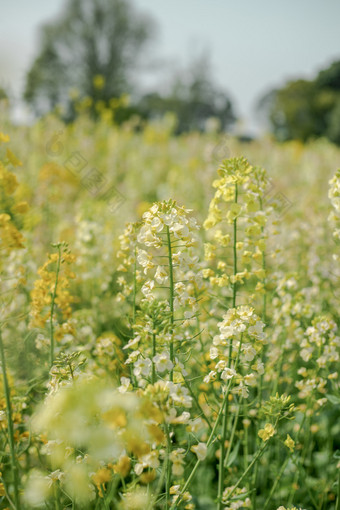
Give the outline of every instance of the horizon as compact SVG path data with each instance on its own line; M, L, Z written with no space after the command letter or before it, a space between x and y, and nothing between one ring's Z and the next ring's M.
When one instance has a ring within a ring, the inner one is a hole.
M274 5L268 0L255 5L249 0L238 3L234 1L227 5L221 0L208 4L203 0L186 0L185 5L176 0L163 0L162 5L156 0L133 0L132 4L155 19L158 30L153 45L155 49L149 53L152 61L162 63L157 70L145 71L142 88L149 90L160 88L173 68L183 68L195 56L205 51L210 54L213 79L231 98L238 121L236 129L245 133L259 130L260 123L255 111L257 101L269 90L282 86L285 82L299 78L310 79L340 57L337 22L340 17L340 4L333 0L327 0L328 10L317 0L302 0L294 6L294 18L283 0L278 0ZM10 88L12 95L19 97L23 90L25 75L39 50L39 27L56 18L62 11L66 0L56 0L53 4L35 0L36 9L23 0L17 0L12 4L4 4L2 21L7 20L5 26L1 27L0 40L7 53L1 52L0 85ZM178 23L179 8L183 24ZM254 37L248 37L254 27ZM19 7L21 14L19 18L17 14ZM248 16L243 14L247 8ZM247 37L239 36L244 32Z

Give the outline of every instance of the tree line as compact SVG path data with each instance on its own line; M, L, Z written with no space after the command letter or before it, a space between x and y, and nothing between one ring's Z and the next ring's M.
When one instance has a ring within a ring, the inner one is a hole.
M176 133L205 129L209 118L216 118L215 128L226 131L231 129L236 119L235 108L229 95L215 84L207 55L198 55L185 70L174 72L165 88L160 86L146 93L141 92L141 76L149 64L148 59L157 29L155 21L148 15L140 11L128 0L69 0L58 19L41 27L40 50L27 73L24 94L24 98L36 115L41 116L53 110L58 112L66 122L72 121L82 108L86 108L92 116L96 117L106 110L114 109L114 122L121 123L134 116L144 119L162 118L166 112L173 112L177 118ZM258 111L264 113L269 122L269 129L279 141L298 139L304 142L317 137L325 137L340 145L340 60L321 71L313 80L299 79L288 82L281 87L270 91L263 96L258 104ZM0 98L6 93L0 90ZM123 100L129 95L130 101Z

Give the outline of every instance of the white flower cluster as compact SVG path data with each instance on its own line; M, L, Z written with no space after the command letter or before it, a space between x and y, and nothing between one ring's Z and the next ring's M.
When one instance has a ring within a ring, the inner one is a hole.
M329 217L329 219L334 228L333 236L336 241L340 241L340 170L339 168L333 178L329 181L330 187L328 195L332 205L333 209Z
M123 234L119 236L120 246L116 256L121 261L117 269L120 272L125 273L131 272L131 268L136 262L136 252L137 232L139 227L139 223L128 223ZM123 289L117 294L116 298L118 302L125 301L128 296L130 296L133 291L133 282L129 281L128 282L124 276L119 276L117 280L118 285ZM135 277L137 281L141 281L141 276L139 271L135 271Z
M195 243L192 235L193 231L197 230L198 226L196 220L187 215L192 211L179 206L172 200L159 203L155 203L143 216L143 225L138 236L138 241L148 246L160 247L163 243L162 233L168 228L175 238L186 242L191 246Z
M237 488L235 491L234 486L232 486L225 489L223 493L222 500L223 504L225 504L224 510L236 510L244 508L251 508L251 502L250 498L246 496L247 492L248 492L246 488L241 488L243 489ZM229 501L229 498L231 499L236 499L233 501ZM230 496L230 494L233 494L232 498Z
M119 269L126 272L133 266L135 276L134 283L134 299L138 301L138 309L135 315L133 327L134 334L124 349L132 349L126 363L134 365L132 371L140 387L145 387L148 382L154 383L159 377L172 380L177 383L183 382L183 376L187 375L176 351L180 344L192 338L190 326L195 325L198 312L198 295L203 285L203 280L198 257L191 251L196 242L195 234L198 229L197 221L189 216L190 210L180 207L173 200L156 203L143 215L142 222L128 226L121 239L121 250L118 256L123 259ZM121 282L124 296L131 294L132 287L123 278ZM185 397L183 405L188 406ZM143 297L139 299L139 290ZM174 397L173 402L179 402ZM182 392L188 391L184 387Z
M122 261L117 270L127 273L135 263L135 278L145 300L152 301L159 297L161 288L168 288L172 277L174 289L174 311L184 307L190 308L190 313L187 309L183 319L188 320L195 315L197 308L195 293L195 288L202 288L202 276L198 257L193 253L192 248L196 243L195 234L199 227L195 219L189 216L190 210L179 206L172 200L154 204L144 215L141 223L128 224L123 235L120 236L120 249L116 256ZM118 296L118 300L123 300L132 293L133 285L122 276L117 280L122 289Z
M295 382L295 385L299 391L298 398L305 399L317 393L324 395L327 390L327 381L333 380L337 385L338 377L338 372L333 370L338 367L339 362L340 342L340 337L336 335L337 329L337 325L330 317L324 316L318 316L312 321L312 325L307 328L304 336L301 342L301 348L300 355L304 362L308 363L307 367L301 367L297 373L303 378ZM324 398L319 398L316 403L321 406L325 400Z
M196 220L188 216L190 210L180 207L173 201L154 204L143 216L143 222L137 237L137 261L144 274L148 277L144 283L141 290L145 299L150 301L156 298L158 288L170 285L170 262L172 267L172 276L174 288L174 311L183 307L190 307L190 313L184 318L189 318L194 315L197 309L194 287L202 285L202 277L198 262L198 258L191 250L195 243L194 233L198 228Z
M278 510L303 510L305 509L295 507L291 507L287 508L283 506L281 506L276 509Z
M77 226L74 244L74 249L77 254L77 258L75 263L77 267L77 277L86 284L91 280L100 282L100 291L106 292L109 287L111 276L111 262L114 255L113 245L114 235L113 231L100 222L87 220L78 215L76 219Z
M309 362L315 353L318 356L316 360L319 368L325 368L327 364L339 361L340 341L340 337L336 336L337 326L333 320L326 317L318 317L313 320L313 326L308 327L306 331L305 336L301 344L302 350L300 351L300 355L305 362Z
M295 385L299 391L298 396L302 399L306 399L310 397L317 392L323 394L327 393L325 387L328 381L320 377L314 377L312 378L307 378L296 382ZM305 373L300 372L300 375L305 375Z
M180 371L182 375L187 375L183 365L179 361L176 356L174 360L170 360L169 346L173 336L169 333L170 323L169 317L170 311L168 301L153 301L149 303L144 300L141 304L141 309L137 311L136 322L133 326L134 335L122 349L131 351L125 363L133 365L133 373L138 382L139 386L144 387L153 370L154 374L163 378L172 370Z
M204 382L208 383L216 378L217 374L220 374L220 378L226 382L233 378L237 384L232 391L247 399L249 393L248 387L257 385L257 374L262 375L264 372L264 366L258 355L261 350L265 336L263 329L265 325L254 312L254 308L247 306L239 306L228 310L228 311L223 317L223 321L217 325L221 333L213 338L213 345L210 350L210 359L216 361L215 369L213 370L204 378ZM243 367L244 374L241 374L240 365ZM231 359L229 359L229 353L231 349Z

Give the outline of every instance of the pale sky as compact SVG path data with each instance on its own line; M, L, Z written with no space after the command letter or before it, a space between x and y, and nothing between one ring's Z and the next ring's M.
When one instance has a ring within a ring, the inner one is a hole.
M269 89L282 84L288 79L300 77L310 77L336 59L340 59L340 0L131 0L136 7L152 15L158 25L158 33L153 47L154 56L165 59L166 64L155 77L156 81L165 76L167 67L172 68L175 64L184 65L200 50L209 49L213 66L213 75L217 83L229 93L234 102L236 111L244 120L246 128L250 129L254 123L253 109L259 97ZM61 9L66 0L0 0L0 86L10 87L16 94L22 89L25 74L38 50L38 29L41 24L52 20Z

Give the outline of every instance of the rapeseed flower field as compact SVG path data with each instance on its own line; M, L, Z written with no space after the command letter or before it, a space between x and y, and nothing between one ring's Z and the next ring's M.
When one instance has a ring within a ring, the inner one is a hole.
M328 141L275 143L271 138L245 143L213 131L174 135L176 119L171 115L150 123L133 118L118 127L114 122L114 111L102 110L97 121L90 120L85 107L73 123L65 124L53 113L28 126L14 126L3 103L0 142L0 251L1 287L0 486L1 509L167 509L340 510L340 388L339 384L340 324L340 150Z

